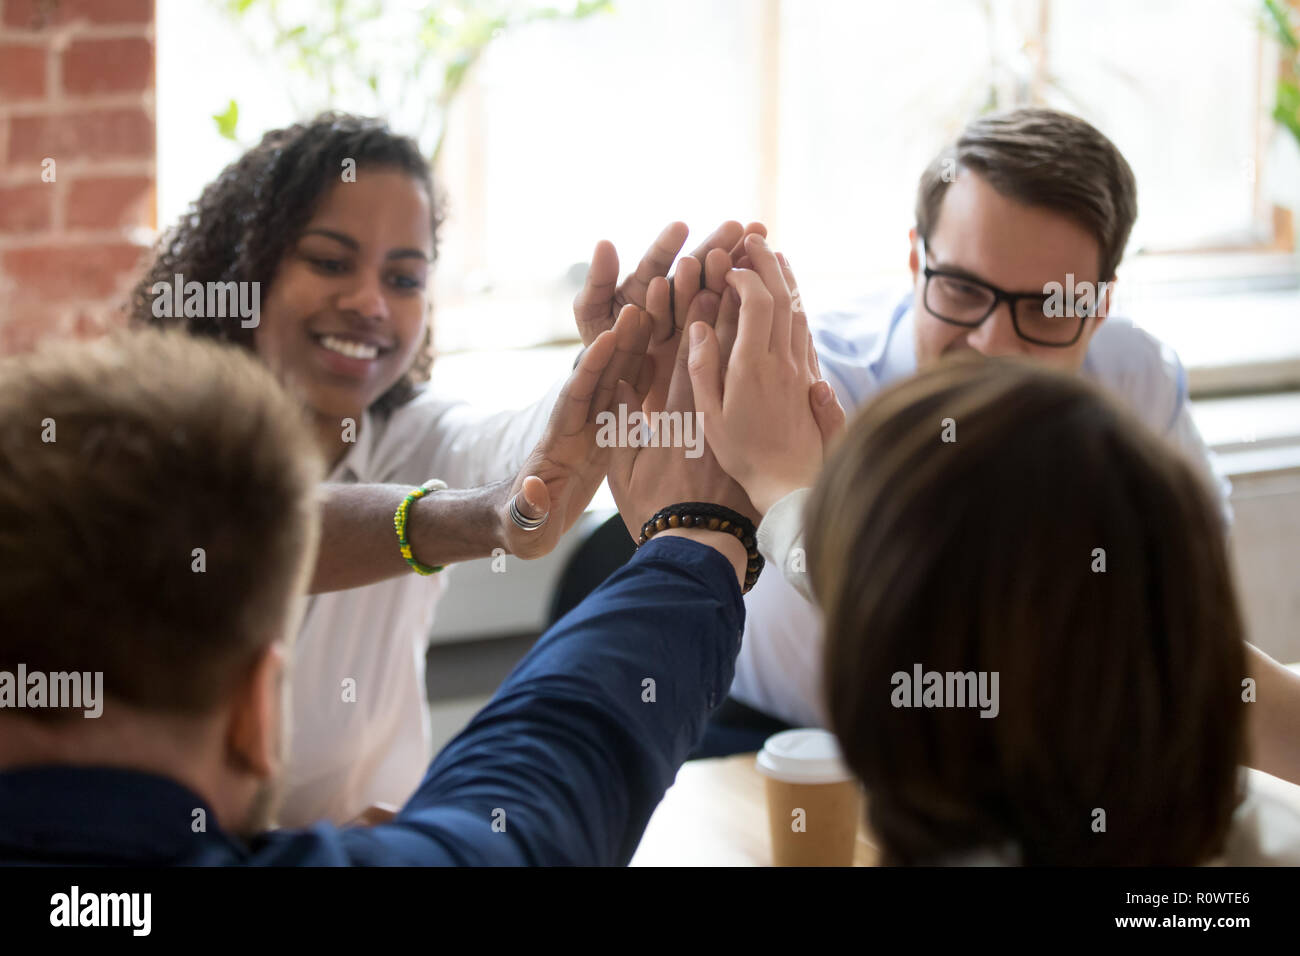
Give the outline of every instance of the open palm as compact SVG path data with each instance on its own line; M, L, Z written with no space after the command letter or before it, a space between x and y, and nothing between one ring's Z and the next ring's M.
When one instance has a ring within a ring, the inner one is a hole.
M625 307L612 328L595 337L557 399L543 437L513 481L499 512L507 551L526 560L548 554L586 508L608 472L612 449L598 445L599 413L612 410L621 380L640 404L653 367L645 357L650 334L650 316L634 306ZM521 528L509 517L509 502L518 494L517 507L528 518L547 516L547 522L531 532Z

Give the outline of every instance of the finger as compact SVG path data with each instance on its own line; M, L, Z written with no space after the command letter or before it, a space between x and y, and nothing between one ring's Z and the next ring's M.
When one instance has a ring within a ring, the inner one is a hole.
M512 552L522 557L539 557L546 552L530 553L519 550L524 539L535 538L535 533L546 526L551 506L551 498L549 490L542 479L533 474L525 477L518 492L507 502L505 519L509 534L513 536L516 543L512 548ZM515 518L514 511L518 512L521 517L532 522L542 522L530 528L520 526Z
M769 351L773 318L774 303L772 295L756 272L750 270L734 269L727 276L728 283L737 293L740 301L738 330L735 345L732 351L732 364L739 359L756 366Z
M789 266L788 260L783 254L778 252L776 257L791 296L791 331L790 354L798 360L804 360L811 372L816 364L815 349L811 350L812 361L808 362L807 358L810 353L810 332L807 317L793 273ZM820 378L820 374L813 374L812 381Z
M648 355L644 360L639 374L636 381L632 383L639 403L638 408L642 405L647 397L656 377L655 360Z
M548 514L551 506L551 497L546 483L539 476L529 476L524 479L522 488L516 499L516 506L525 518L538 519Z
M673 320L671 286L667 278L657 275L649 283L646 295L646 309L651 319L651 344L663 343L675 333Z
M716 320L720 303L720 297L707 290L698 294L693 302L676 356L674 368L665 405L666 410L677 410L688 411L694 408L694 403L689 366L689 338L688 334L690 326L699 323L712 327Z
M740 300L736 290L728 286L722 297L718 317L714 324L718 343L720 362L720 371L724 379L731 357L738 332Z
M709 252L705 260L704 277L704 287L720 295L726 290L725 276L732 266L731 257L721 249L716 249Z
M666 276L686 240L689 231L685 223L677 221L666 226L640 261L634 273L628 276L616 291L614 301L619 307L630 302L642 307L646 306L646 294L649 283L655 276Z
M581 356L578 364L560 391L548 422L547 434L572 435L582 430L592 412L593 400L614 354L616 343L616 334L614 330L606 330L597 337Z
M810 333L807 347L808 355L807 363L811 380L815 381L823 377L821 373L819 359L816 348L815 341Z
M789 356L791 347L791 314L792 298L776 256L762 237L751 236L746 239L746 248L754 264L754 270L762 280L773 300L772 323L769 350L779 356Z
M612 453L608 475L611 492L615 495L616 503L621 509L628 503L622 500L622 491L628 488L631 480L638 449L625 443L615 443ZM615 392L616 403L637 407L637 397L633 388L625 381L618 381ZM645 519L634 516L629 522L628 515L623 516L630 526L638 526Z
M617 285L619 264L615 246L606 240L602 240L596 245L583 287L575 298L573 305L576 324L584 345L589 346L598 335L612 326L612 301Z
M729 250L735 245L742 240L745 229L738 221L730 220L724 222L713 231L690 255L703 262L709 252L713 249Z
M684 256L678 263L672 279L673 307L673 314L676 330L684 329L690 305L696 294L701 290L702 266L700 260L692 256Z
M846 413L829 383L824 380L817 380L810 388L809 394L810 406L822 436L823 456L843 429L846 421Z
M616 383L621 379L636 381L640 374L640 367L644 358L650 335L650 321L648 313L629 303L621 309L612 332L614 339L614 351L602 371L583 424L594 420L599 412L607 409L614 396Z
M715 331L703 322L693 324L688 328L689 352L688 367L696 411L700 415L707 441L709 428L721 428L723 396L718 349Z
M822 378L819 360L808 321L806 311L795 276L789 263L788 257L778 251L777 257L792 298L792 355L798 356L801 352L800 339L804 342L802 349L806 350L808 371L812 382Z
M744 245L746 238L750 235L758 235L766 238L767 232L765 225L763 223L755 221L750 223L744 228L743 233L736 244L730 251L730 256L735 266L740 266L739 257L744 256Z

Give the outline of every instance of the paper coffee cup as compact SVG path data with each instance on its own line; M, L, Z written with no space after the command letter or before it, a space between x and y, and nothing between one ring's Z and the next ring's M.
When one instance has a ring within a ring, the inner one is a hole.
M861 785L844 763L835 736L828 731L808 728L785 731L768 738L757 758L757 769L765 775L773 865L780 866L852 866L862 808Z

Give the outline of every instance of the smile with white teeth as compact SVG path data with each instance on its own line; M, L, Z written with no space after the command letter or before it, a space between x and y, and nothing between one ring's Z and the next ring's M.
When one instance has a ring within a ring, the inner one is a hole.
M368 360L376 358L380 350L372 344L352 341L329 335L319 338L320 344L331 351L351 358Z

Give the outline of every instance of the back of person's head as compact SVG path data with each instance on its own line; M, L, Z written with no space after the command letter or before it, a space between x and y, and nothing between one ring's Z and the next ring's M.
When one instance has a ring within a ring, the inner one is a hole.
M809 570L826 625L825 686L831 723L850 765L867 786L870 822L890 863L941 863L969 853L1007 850L1025 864L1194 864L1220 851L1238 798L1238 764L1244 756L1243 635L1221 519L1204 483L1174 450L1085 381L1012 360L946 360L879 395L851 424L810 498L807 515Z
M0 671L102 672L105 713L118 701L138 712L192 716L212 712L259 654L284 635L316 541L315 487L322 467L299 410L266 370L241 351L170 333L143 331L86 343L62 343L0 362ZM69 717L67 710L22 711L31 719Z
M928 243L938 219L946 190L963 170L970 170L987 180L999 193L1026 204L1052 209L1079 223L1093 235L1098 244L1100 281L1113 280L1137 215L1137 189L1134 174L1118 148L1091 124L1067 113L1040 107L1027 107L981 116L967 125L955 141L941 150L924 172L919 183L915 211L918 233Z

